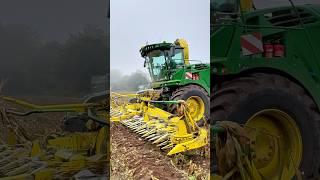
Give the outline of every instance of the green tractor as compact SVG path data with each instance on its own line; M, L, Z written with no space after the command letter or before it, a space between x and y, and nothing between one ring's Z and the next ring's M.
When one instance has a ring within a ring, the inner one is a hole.
M320 179L320 60L320 5L296 5L289 0L287 7L280 7L265 9L252 9L245 11L238 5L249 1L231 0L211 0L211 9L213 6L212 28L210 40L211 46L211 79L212 83L211 96L211 124L217 124L221 121L232 121L242 125L248 130L248 134L251 140L252 161L261 179L291 179L300 175L305 179Z
M198 63L190 64L193 60L189 60L189 54L188 45L186 41L182 39L178 39L173 43L169 43L165 42L156 44L147 45L141 48L140 52L142 57L145 59L144 66L148 68L152 82L152 89L160 91L160 98L157 100L185 100L189 107L190 113L193 118L201 124L205 123L204 119L209 120L209 114L210 76L210 66L199 61L194 61ZM175 105L168 105L165 109L171 112L175 112Z

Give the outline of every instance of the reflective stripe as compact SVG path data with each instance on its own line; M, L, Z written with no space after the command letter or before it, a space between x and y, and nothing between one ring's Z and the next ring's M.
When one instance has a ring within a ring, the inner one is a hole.
M242 35L240 41L241 41L242 53L244 56L249 55L261 53L263 52L263 48L262 37L260 33L251 33L253 34Z

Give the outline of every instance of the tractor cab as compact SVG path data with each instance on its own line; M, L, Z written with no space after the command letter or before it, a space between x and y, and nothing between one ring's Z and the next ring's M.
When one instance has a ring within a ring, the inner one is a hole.
M218 30L223 24L231 22L239 22L241 19L241 13L243 13L251 11L254 9L253 1L251 0L211 0L211 5L210 3L211 9L211 33L212 33Z
M247 12L251 11L255 8L252 0L213 0L215 1L211 1L211 9L212 13L210 14L224 16L238 17L240 16L240 12Z
M220 13L236 13L238 10L238 0L214 0L216 1L211 1L212 3L211 5L213 6L212 10L215 12Z
M153 82L160 81L165 81L170 80L172 75L178 70L185 67L186 64L189 64L187 56L188 56L187 47L185 43L180 43L184 41L178 38L174 44L165 42L157 44L147 45L141 48L140 52L142 57L145 59L144 66L147 67Z

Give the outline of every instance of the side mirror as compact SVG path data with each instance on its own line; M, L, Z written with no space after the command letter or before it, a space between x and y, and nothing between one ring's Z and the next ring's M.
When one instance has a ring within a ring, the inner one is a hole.
M144 69L146 66L146 59L144 62Z

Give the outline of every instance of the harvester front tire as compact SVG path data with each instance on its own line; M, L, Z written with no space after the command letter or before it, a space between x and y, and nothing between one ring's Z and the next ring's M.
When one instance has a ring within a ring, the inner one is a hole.
M214 86L211 98L211 105L210 109L211 115L211 123L213 124L217 121L223 121L227 120L236 122L240 124L246 124L248 119L264 109L278 109L285 112L294 119L301 133L302 141L302 161L300 164L300 169L303 179L319 179L320 149L320 115L317 106L309 95L301 86L287 78L279 75L259 73L256 73L226 81Z
M175 100L173 101L181 100L185 100L185 101L190 97L195 96L200 97L204 104L205 111L204 112L204 118L201 119L197 121L197 123L199 126L203 126L205 124L205 120L207 122L209 122L209 114L210 102L208 93L201 87L197 85L188 85L176 89L172 94L170 98L170 100ZM169 107L169 111L175 113L176 109L176 105L170 105Z

